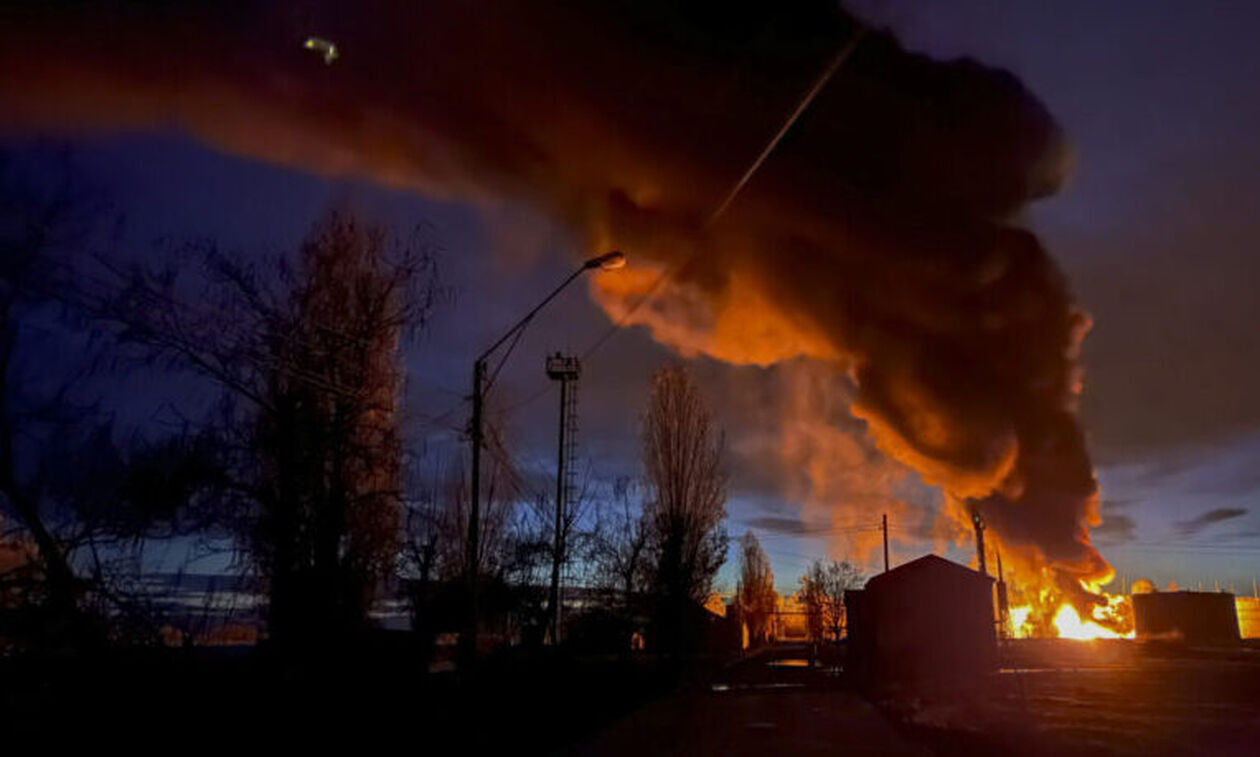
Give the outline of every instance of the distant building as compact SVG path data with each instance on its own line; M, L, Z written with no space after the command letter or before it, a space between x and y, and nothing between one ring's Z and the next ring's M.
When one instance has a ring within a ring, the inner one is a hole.
M1240 639L1239 624L1234 595L1228 593L1179 591L1169 591L1137 594L1132 595L1136 634L1138 638L1171 640L1197 644L1237 644Z
M934 555L928 555L871 578L863 590L846 592L845 599L849 638L846 669L863 686L938 684L948 685L977 680L996 668L997 656L992 577Z
M770 622L769 636L772 641L781 642L802 642L809 640L808 617L807 609L804 604L796 594L791 595L781 594L776 597L776 608Z

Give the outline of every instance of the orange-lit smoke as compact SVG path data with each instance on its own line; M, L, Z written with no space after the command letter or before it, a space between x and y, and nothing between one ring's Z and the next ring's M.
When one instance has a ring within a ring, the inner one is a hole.
M833 558L847 560L872 573L882 565L880 517L886 513L892 526L890 538L894 560L918 554L924 539L938 537L943 546L950 534L938 532L939 495L919 481L911 469L880 452L850 411L855 389L851 381L824 361L799 358L780 362L765 369L752 368L726 369L704 378L721 417L739 419L739 433L730 438L737 486L744 492L800 504L799 519L773 519L759 527L824 539ZM902 551L903 544L916 551Z
M844 402L885 456L894 479L907 466L946 493L944 528L964 539L971 508L979 508L1014 575L1014 585L1043 617L1066 604L1091 619L1109 602L1094 592L1112 573L1087 537L1098 518L1097 486L1075 412L1081 381L1077 352L1089 324L1039 240L1014 222L1027 203L1058 190L1069 154L1055 120L1012 75L966 60L940 62L906 52L888 33L870 33L724 216L710 225L708 215L856 27L830 0L795 4L693 4L648 0L582 4L496 0L480 3L379 1L349 4L89 3L31 4L0 27L0 108L17 128L178 129L225 150L331 175L351 175L483 203L525 201L571 226L592 248L621 247L637 267L594 280L592 295L616 319L653 287L658 270L678 271L629 321L681 353L760 367L796 360L848 385L852 393L821 398L806 391L827 381L785 377L779 460L808 467L807 508L835 507L848 461L868 459L862 444L821 426L815 406ZM335 41L341 56L330 66L300 46L311 33Z

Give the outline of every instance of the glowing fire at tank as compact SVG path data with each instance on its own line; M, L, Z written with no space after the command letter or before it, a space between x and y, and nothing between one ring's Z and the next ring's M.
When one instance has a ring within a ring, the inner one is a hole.
M1070 605L1063 605L1056 614L1054 620L1054 625L1058 632L1058 637L1079 640L1088 640L1104 638L1129 638L1133 636L1132 632L1121 634L1104 627L1092 621L1081 619L1075 608Z
M1134 638L1131 620L1131 605L1128 597L1097 592L1103 603L1093 607L1091 617L1083 618L1071 603L1063 603L1054 611L1048 628L1039 629L1034 625L1035 608L1030 605L1012 607L1009 612L1011 632L1015 638L1052 637L1081 640Z

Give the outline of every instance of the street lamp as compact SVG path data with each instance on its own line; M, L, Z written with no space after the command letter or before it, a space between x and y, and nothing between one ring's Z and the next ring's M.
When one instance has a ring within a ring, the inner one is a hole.
M598 268L605 270L612 270L621 268L626 265L626 257L621 251L613 251L602 255L591 258L584 263L583 270Z
M626 257L621 251L612 251L587 260L476 359L473 370L472 414L470 425L471 453L470 509L465 560L466 579L468 583L468 602L466 624L459 641L463 652L461 662L468 663L474 658L476 650L477 620L476 604L480 530L480 454L483 441L482 418L483 398L492 386L494 375L486 382L487 359L506 342L519 336L534 317L562 291L583 273L594 269L609 270L625 267Z

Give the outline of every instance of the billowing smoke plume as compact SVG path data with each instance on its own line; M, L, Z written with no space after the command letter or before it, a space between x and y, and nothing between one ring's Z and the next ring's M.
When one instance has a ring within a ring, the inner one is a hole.
M1053 118L1013 76L967 60L939 62L905 52L889 34L870 32L727 213L710 225L707 217L857 26L835 3L682 3L648 0L578 3L495 0L477 2L388 2L259 5L252 3L32 3L0 25L0 111L20 126L179 128L228 150L331 174L361 174L398 185L484 201L526 199L585 233L593 246L618 245L646 266L599 280L592 294L616 318L652 286L657 271L688 261L651 302L629 317L681 352L760 366L804 356L848 376L854 389L851 412L863 420L881 450L944 489L958 523L975 504L1022 570L1044 576L1057 592L1086 603L1079 581L1103 581L1111 570L1088 542L1087 526L1097 519L1096 485L1075 414L1078 345L1088 326L1038 239L1012 222L1025 203L1058 189L1068 154ZM332 64L301 46L308 34L334 41L341 55Z
M830 363L801 357L762 368L702 368L699 374L718 415L738 430L730 439L735 486L755 503L765 502L771 514L753 518L748 525L774 532L824 538L833 556L859 564L873 571L882 566L881 514L889 516L893 560L918 556L929 539L944 547L954 536L950 522L940 518L940 492L924 485L909 468L879 451L866 431L865 422L852 416L850 409L856 392L850 380ZM785 519L777 502L798 503L800 511Z

